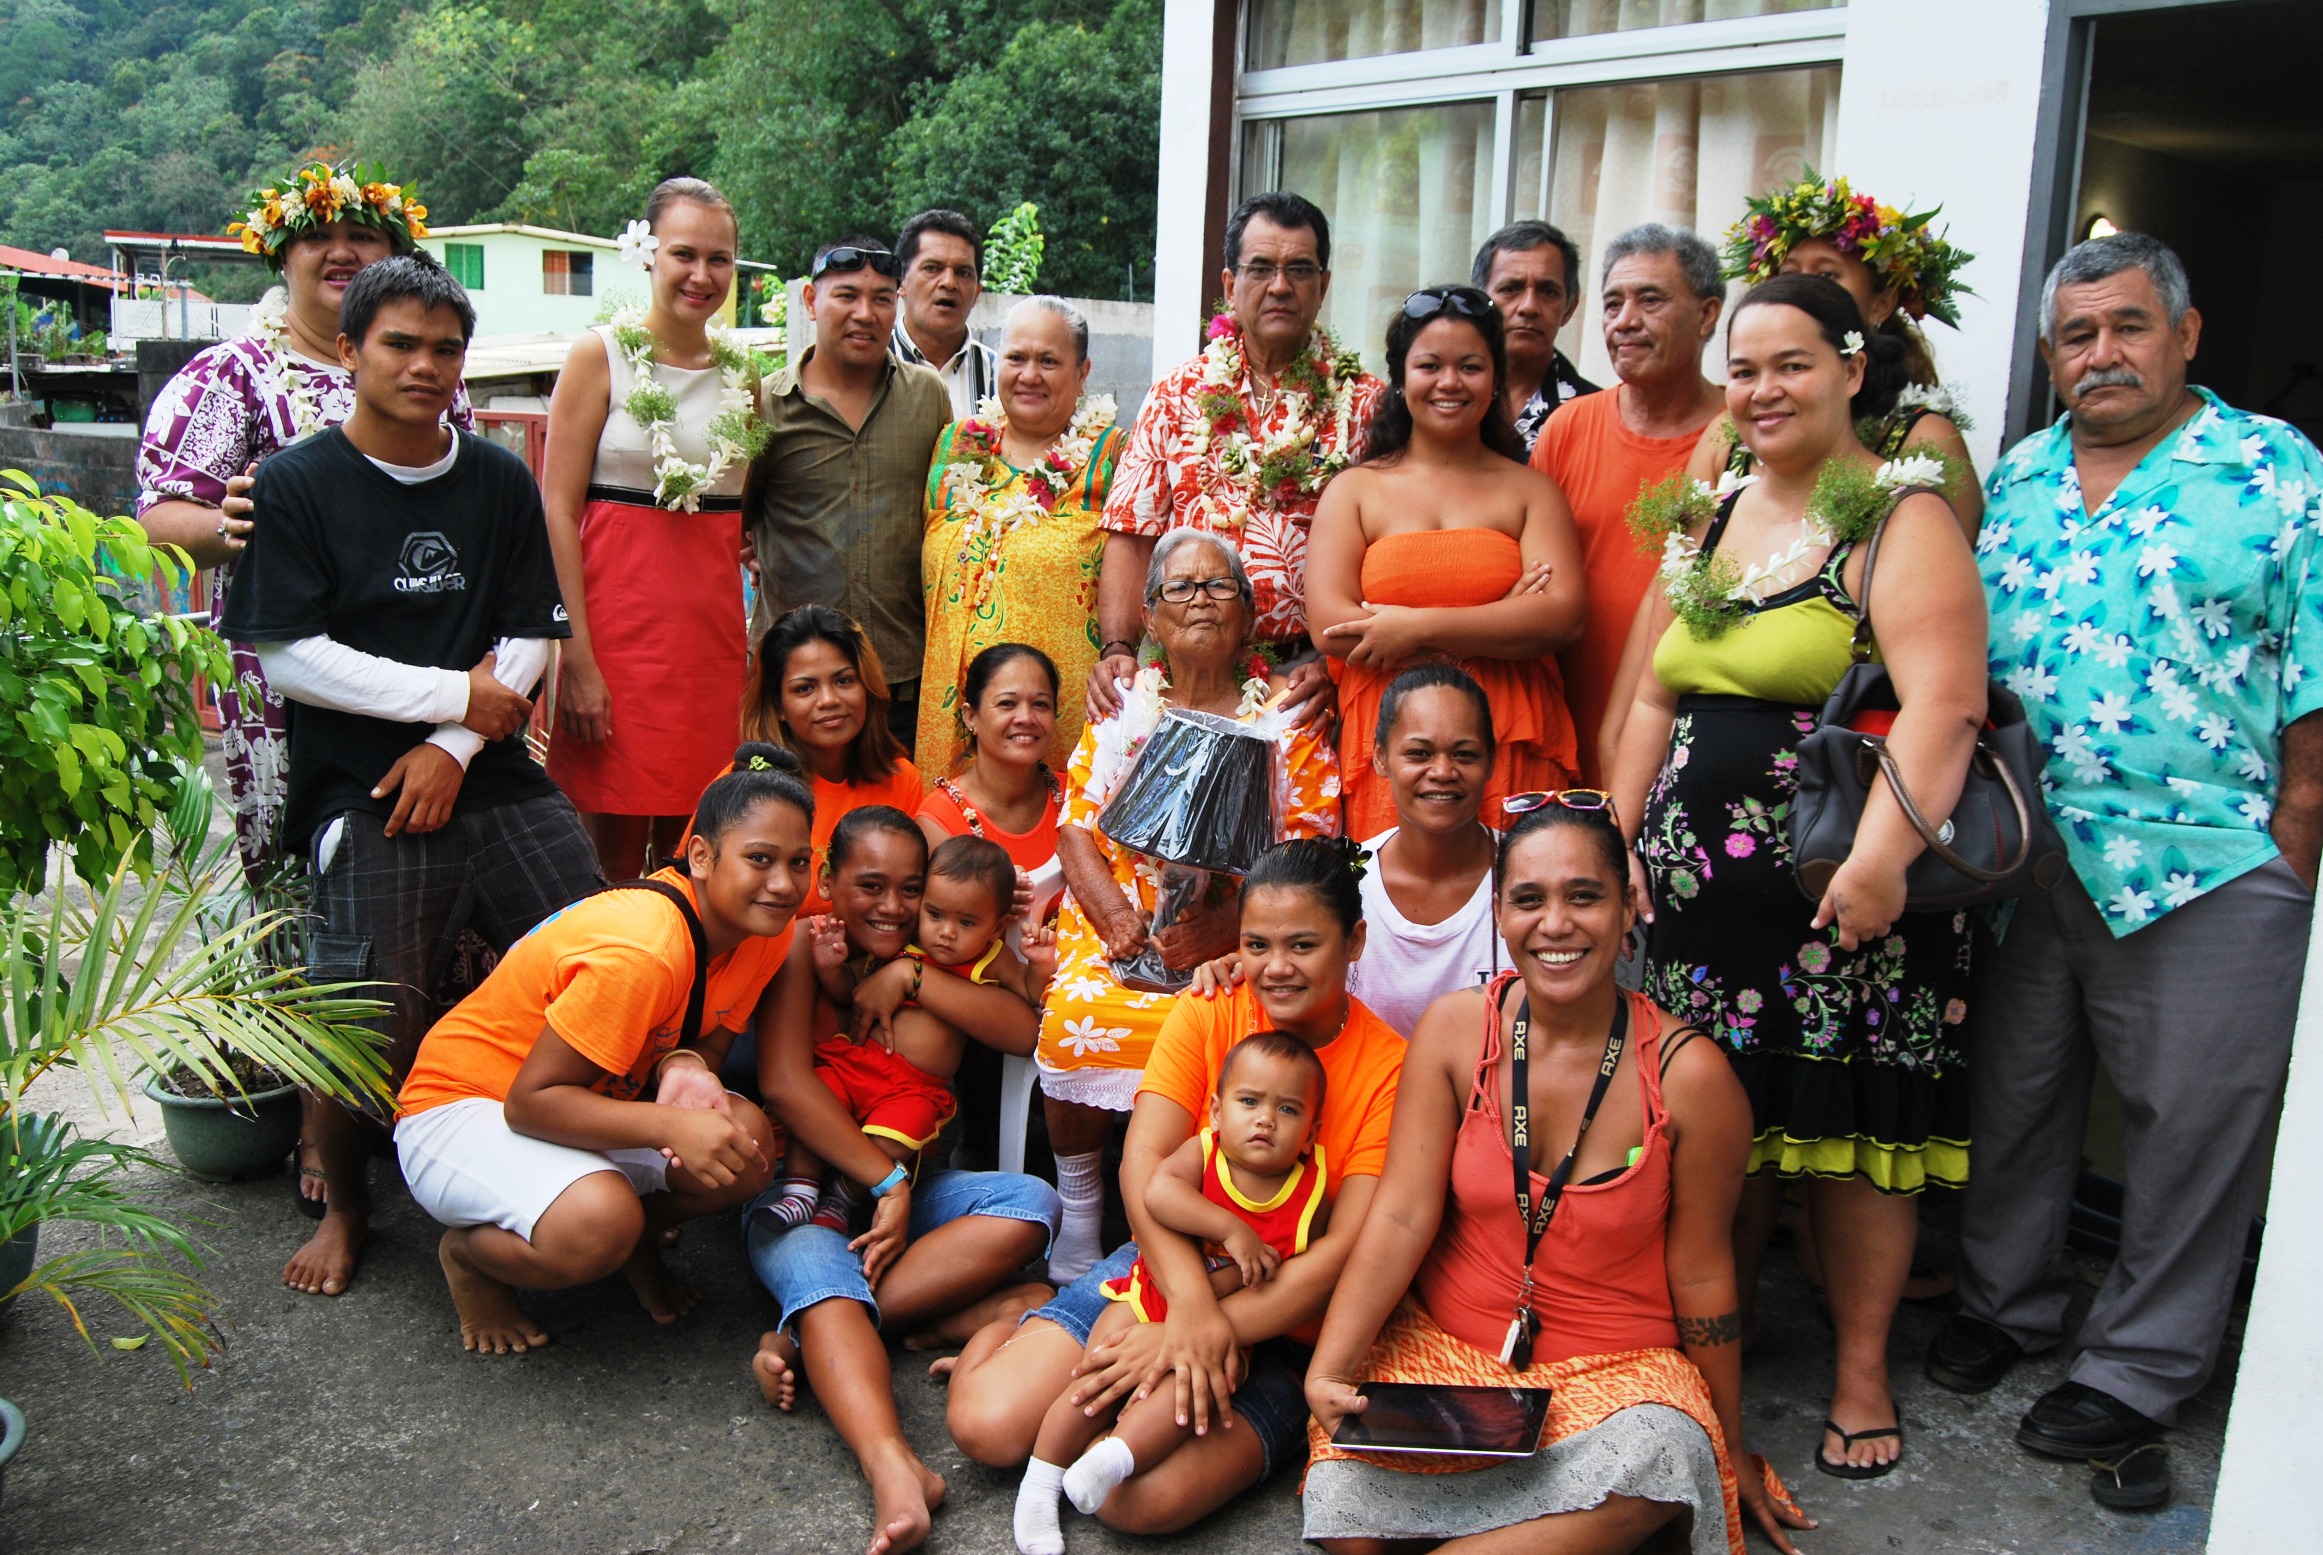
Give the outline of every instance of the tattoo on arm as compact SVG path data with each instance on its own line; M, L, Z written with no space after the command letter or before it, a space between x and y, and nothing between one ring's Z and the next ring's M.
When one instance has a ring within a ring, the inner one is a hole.
M1676 1320L1682 1345L1689 1348L1721 1346L1738 1343L1741 1337L1740 1312L1735 1311L1712 1317L1679 1316Z

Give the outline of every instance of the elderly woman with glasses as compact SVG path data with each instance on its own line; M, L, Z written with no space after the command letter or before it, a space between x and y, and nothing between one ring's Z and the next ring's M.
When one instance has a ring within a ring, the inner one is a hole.
M1579 636L1584 618L1581 551L1568 508L1555 483L1530 468L1501 400L1508 365L1498 307L1474 287L1448 286L1413 292L1386 332L1389 385L1360 463L1326 488L1313 523L1305 569L1309 630L1337 680L1349 834L1371 837L1396 823L1394 796L1372 762L1383 695L1400 669L1426 660L1458 662L1487 694L1498 751L1485 796L1485 823L1499 825L1499 800L1509 792L1560 788L1576 776L1576 738L1554 654Z
M1058 965L1042 1021L1037 1055L1047 1124L1066 1215L1049 1263L1051 1279L1063 1284L1086 1272L1102 1251L1100 1155L1112 1126L1133 1104L1154 1039L1176 996L1124 987L1111 964L1146 950L1158 892L1154 861L1117 846L1098 829L1097 817L1119 786L1133 753L1172 707L1251 721L1287 682L1252 650L1253 589L1238 550L1223 538L1190 528L1164 534L1151 555L1144 588L1144 664L1111 716L1093 717L1071 760L1056 850L1068 890L1057 925ZM1283 838L1339 834L1339 770L1324 730L1309 722L1281 730L1277 828ZM1166 967L1188 971L1232 948L1237 917L1230 882L1221 880L1208 896L1150 939Z

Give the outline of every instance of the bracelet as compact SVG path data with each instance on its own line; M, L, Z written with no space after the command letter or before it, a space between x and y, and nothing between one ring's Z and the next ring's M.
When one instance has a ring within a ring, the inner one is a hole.
M652 1072L657 1082L670 1060L682 1055L694 1058L706 1073L711 1071L706 1058L699 1050L679 1047L663 1055L656 1063Z
M906 998L906 1003L916 1002L921 990L924 978L924 962L917 957L912 957L913 981Z
M1136 657L1136 645L1124 639L1113 639L1100 644L1100 658L1110 657L1110 650L1117 646L1124 650L1125 656Z
M872 1186L871 1193L874 1198L883 1198L896 1187L908 1182L909 1174L904 1165L899 1162L893 1165L889 1173L878 1183Z

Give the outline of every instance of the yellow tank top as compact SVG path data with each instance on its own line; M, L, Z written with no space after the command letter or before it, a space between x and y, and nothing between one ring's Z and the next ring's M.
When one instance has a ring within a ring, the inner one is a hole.
M1727 694L1791 706L1820 707L1851 663L1851 644L1856 622L1853 603L1840 582L1852 542L1836 545L1818 574L1751 607L1741 620L1716 637L1704 637L1683 621L1674 621L1654 649L1654 673L1674 696ZM1704 537L1705 550L1715 550L1733 508L1730 499Z

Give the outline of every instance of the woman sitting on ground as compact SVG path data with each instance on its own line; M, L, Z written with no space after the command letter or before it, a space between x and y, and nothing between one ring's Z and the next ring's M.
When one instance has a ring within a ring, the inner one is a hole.
M1311 637L1338 682L1347 833L1358 837L1382 831L1395 820L1388 784L1371 767L1382 698L1396 672L1418 659L1456 660L1487 692L1500 751L1487 788L1486 822L1498 824L1498 799L1508 792L1560 787L1577 773L1575 735L1554 653L1578 636L1583 622L1583 561L1569 511L1554 482L1531 469L1501 403L1506 361L1499 312L1481 290L1442 286L1413 293L1386 332L1390 388L1372 428L1363 463L1331 482L1317 508L1305 567Z
M963 1453L993 1467L1025 1465L1047 1410L1067 1389L1086 1410L1169 1389L1196 1436L1151 1467L1131 1463L1096 1515L1114 1529L1157 1534L1181 1529L1303 1459L1306 1406L1299 1390L1316 1324L1344 1269L1381 1172L1405 1043L1346 989L1346 973L1365 943L1354 847L1343 841L1307 838L1271 847L1250 871L1238 902L1241 984L1219 998L1177 1000L1148 1058L1123 1154L1121 1188L1136 1238L1031 1315L994 1323L973 1337L951 1371L947 1421ZM1157 1225L1146 1211L1146 1193L1155 1174L1198 1130L1228 1053L1242 1038L1265 1028L1288 1033L1315 1049L1326 1072L1327 1097L1319 1138L1332 1180L1328 1229L1260 1285L1217 1297L1197 1241ZM1135 1324L1085 1365L1082 1348L1108 1301L1103 1286L1137 1266L1140 1256L1168 1306L1162 1321ZM1046 1465L1048 1528L1052 1530L1064 1465ZM1030 1466L1019 1509L1044 1504Z
M742 746L734 770L703 792L682 863L652 875L653 889L614 887L570 905L515 943L482 985L428 1031L400 1095L396 1143L405 1178L421 1207L446 1226L439 1253L470 1351L520 1353L550 1339L518 1306L515 1289L556 1289L591 1282L622 1267L656 1321L671 1322L696 1299L659 1261L658 1234L688 1219L734 1208L766 1188L779 1149L767 1117L716 1079L727 1049L790 951L792 918L807 886L811 803L794 756L765 745Z
M1739 1329L1730 1228L1749 1148L1749 1104L1715 1044L1613 980L1630 925L1626 847L1596 790L1527 797L1499 846L1496 906L1512 972L1436 1001L1418 1026L1405 1063L1386 1168L1349 1264L1364 1274L1336 1291L1306 1381L1313 1463L1304 1490L1305 1536L1338 1555L1437 1548L1630 1552L1671 1524L1689 1525L1692 1555L1743 1552L1737 1494L1779 1549L1792 1550L1783 1526L1811 1526L1753 1462L1738 1479L1728 1464L1742 1436ZM1366 1381L1552 1389L1544 1438L1533 1457L1486 1467L1458 1458L1359 1455L1331 1441L1343 1418L1367 1407L1357 1388ZM1531 1120L1523 1141L1533 1233L1513 1188L1517 1086Z
M917 812L924 792L918 771L889 727L890 691L880 662L861 626L840 612L824 605L804 605L778 617L760 638L742 710L745 735L781 745L799 755L811 778L814 798L815 880L820 882L831 832L847 812L866 805L892 805L910 815ZM829 910L817 883L800 911L811 916Z
M832 835L827 892L848 953L877 965L856 983L850 1011L833 1007L816 975L814 933L800 933L757 1017L759 1083L769 1109L824 1165L874 1197L868 1229L851 1236L813 1223L784 1231L766 1213L780 1188L762 1194L745 1218L746 1248L753 1270L781 1308L781 1327L761 1339L753 1370L769 1402L790 1410L799 1368L861 1466L875 1498L873 1551L908 1550L925 1537L946 1486L911 1450L897 1414L883 1332L921 1336L920 1343L956 1343L1002 1316L1011 1316L1049 1299L1048 1285L1012 1283L1011 1276L1045 1254L1058 1222L1058 1196L1048 1184L1023 1174L923 1170L916 1181L872 1140L814 1067L816 1043L835 1032L893 1017L909 1001L919 1015L1006 1051L1030 1051L1038 1014L1009 990L923 966L903 952L919 933L929 849L915 822L889 807L866 810Z

